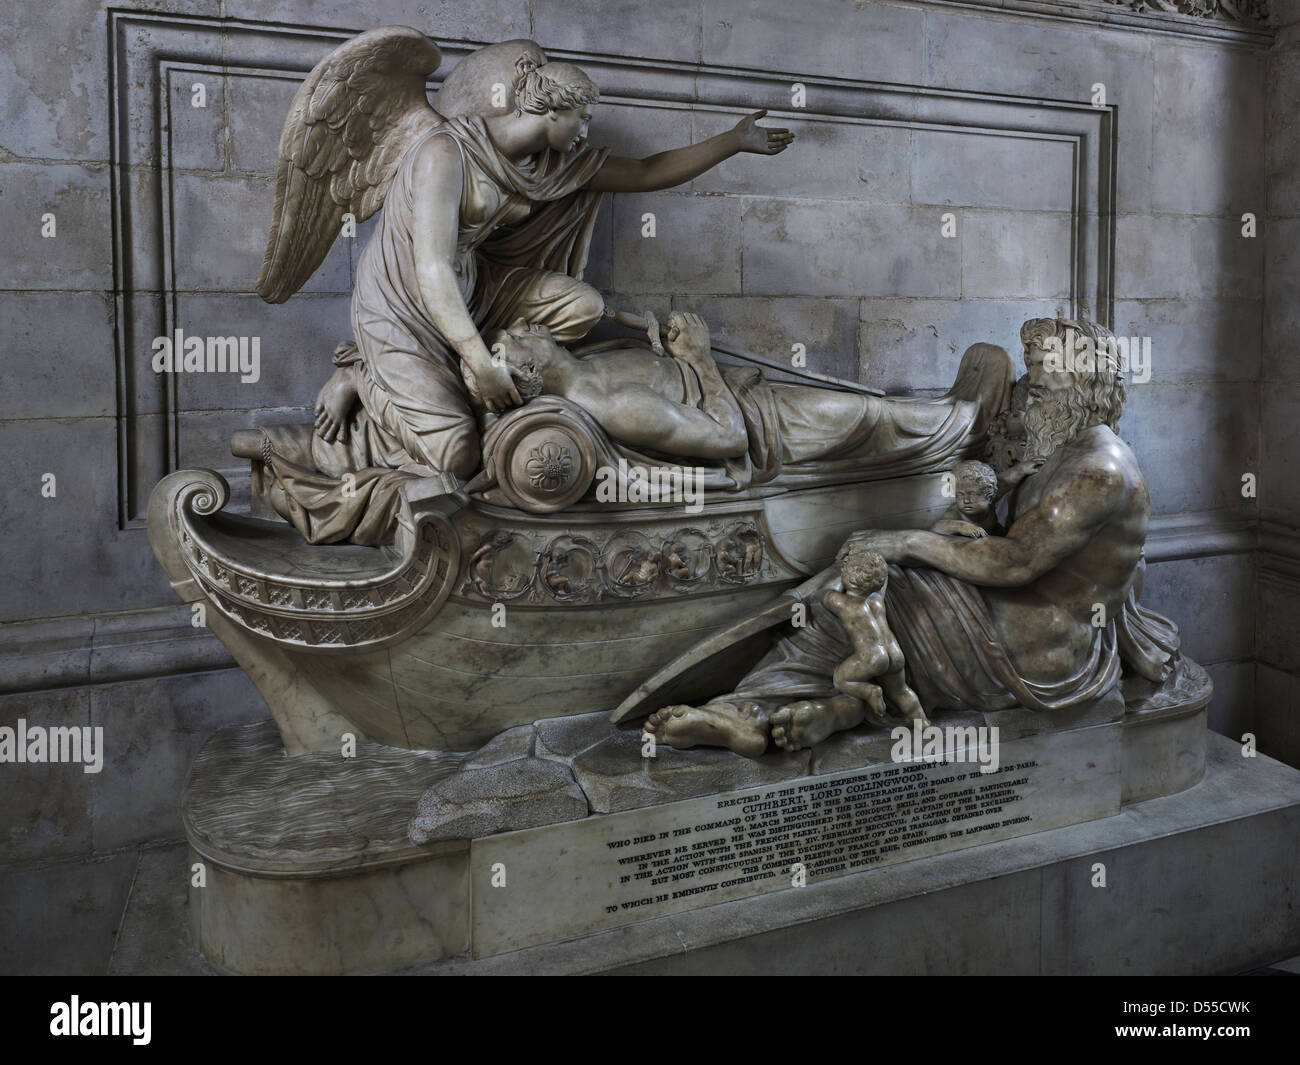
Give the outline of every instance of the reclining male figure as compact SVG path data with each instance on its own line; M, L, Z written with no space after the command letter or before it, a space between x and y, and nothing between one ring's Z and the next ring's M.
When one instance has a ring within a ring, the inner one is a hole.
M962 389L941 397L889 397L779 381L758 381L758 371L747 367L720 367L713 359L708 324L697 314L675 311L669 315L664 341L668 359L634 343L578 357L557 343L545 327L518 320L508 328L487 335L495 358L504 361L523 399L545 393L560 396L585 409L614 440L627 446L675 457L711 460L740 459L749 449L785 464L835 460L862 460L864 467L900 460L942 469L943 460L966 447L1000 407L1011 365L1004 349L979 344L966 354L958 379ZM762 424L765 441L750 440L751 427ZM750 404L747 420L741 402Z

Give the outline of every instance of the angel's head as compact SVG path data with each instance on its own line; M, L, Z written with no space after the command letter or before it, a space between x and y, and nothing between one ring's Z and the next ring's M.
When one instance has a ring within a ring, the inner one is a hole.
M574 151L585 141L591 116L591 106L598 97L597 87L578 66L561 62L546 62L539 64L532 55L526 54L517 60L514 86L517 116L534 115L542 119L547 143L551 149L561 152Z

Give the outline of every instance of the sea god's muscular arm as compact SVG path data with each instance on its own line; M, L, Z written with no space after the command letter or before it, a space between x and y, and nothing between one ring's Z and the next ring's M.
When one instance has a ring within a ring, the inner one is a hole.
M520 400L508 373L492 364L491 356L470 315L458 287L458 277L455 270L463 176L459 150L447 136L429 137L418 150L413 175L417 195L414 207L416 279L420 297L431 320L475 376L480 393L489 409L519 404Z
M923 530L860 533L849 539L880 550L887 560L901 565L933 568L971 584L994 587L1019 587L1033 582L1081 550L1111 518L1122 504L1125 486L1121 472L1093 464L1065 476L1058 472L1054 486L1037 505L1020 515L1004 537L993 536L972 540L956 540Z

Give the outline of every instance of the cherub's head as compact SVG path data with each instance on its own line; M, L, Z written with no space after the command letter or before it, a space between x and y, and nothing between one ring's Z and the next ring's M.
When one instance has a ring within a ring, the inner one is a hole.
M544 325L517 319L508 329L491 331L486 337L493 356L504 361L522 400L526 401L540 395L545 389L545 371L567 354L554 339L548 328Z
M957 508L966 519L977 522L986 517L995 502L997 491L997 474L991 466L977 460L968 460L960 463L953 469Z
M584 71L572 64L560 62L537 62L535 56L524 54L517 61L514 85L517 115L531 114L545 117L547 143L551 149L561 152L577 150L586 139L588 125L591 119L591 106L598 97L598 89Z
M845 591L866 597L884 588L888 574L887 564L884 558L877 550L861 547L855 547L850 550L841 563L841 577Z

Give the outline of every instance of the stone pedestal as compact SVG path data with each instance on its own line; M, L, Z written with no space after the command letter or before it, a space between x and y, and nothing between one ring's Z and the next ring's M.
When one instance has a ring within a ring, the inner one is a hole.
M958 851L631 925L564 943L536 947L477 961L462 957L410 969L420 974L610 973L644 975L856 974L875 975L1207 975L1245 971L1300 951L1300 771L1265 757L1243 758L1239 744L1210 733L1203 782L1180 793L1128 805L1116 816ZM1099 864L1105 867L1105 887L1093 887Z
M1219 737L1205 782L1207 678L1187 660L1164 686L1100 702L1055 732L1040 717L988 715L1003 733L996 766L978 764L975 749L950 748L945 762L896 763L880 734L848 732L809 752L747 760L722 752L659 751L654 759L639 758L637 730L613 730L601 715L543 721L504 734L477 754L448 756L360 744L354 758L320 752L287 760L269 726L227 730L214 736L195 762L184 805L187 833L204 881L190 890L197 942L207 958L229 971L245 973L350 973L398 969L580 972L640 966L706 971L1069 971L1079 950L1083 971L1213 971L1257 961L1293 935L1285 870L1295 871L1300 774L1263 758L1248 759ZM854 935L911 945L892 960L874 949L850 960L837 945L850 925ZM1164 926L1165 939L1128 953L1106 930L1132 924L1144 937ZM920 957L906 929L920 921L931 953ZM807 947L765 948L786 930ZM979 715L950 715L935 724L974 725ZM1113 899L1146 917L1118 919ZM1234 915L1205 914L1236 896ZM1215 942L1202 960L1196 946L1206 934Z

